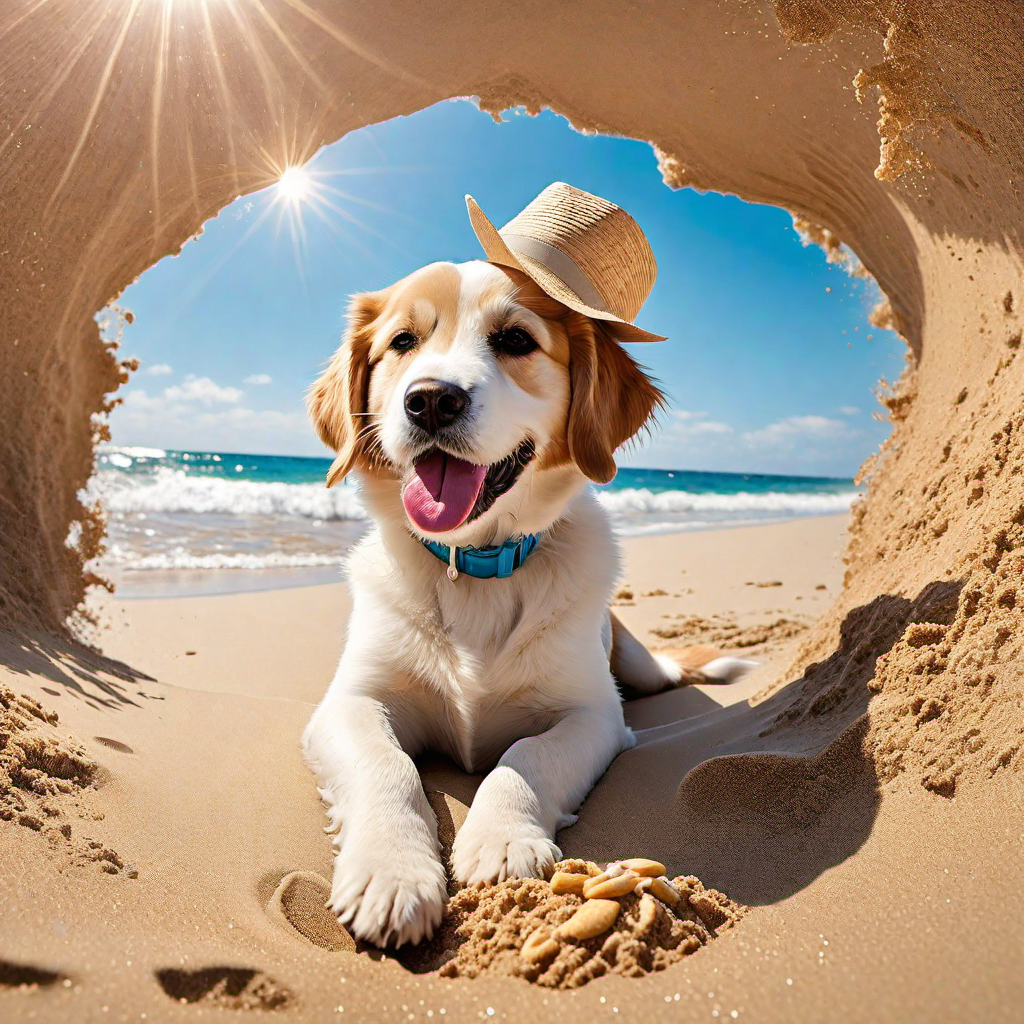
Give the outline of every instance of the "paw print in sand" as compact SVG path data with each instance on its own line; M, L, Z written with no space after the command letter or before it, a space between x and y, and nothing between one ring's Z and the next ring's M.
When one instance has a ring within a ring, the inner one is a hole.
M330 882L315 872L305 871L293 871L282 878L272 895L267 910L272 917L299 933L302 937L322 949L332 952L356 952L357 948L355 940L339 922L327 905L331 894Z

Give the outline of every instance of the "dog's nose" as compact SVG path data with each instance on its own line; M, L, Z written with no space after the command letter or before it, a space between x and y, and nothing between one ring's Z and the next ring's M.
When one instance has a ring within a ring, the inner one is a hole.
M450 425L462 415L469 406L471 401L469 393L462 388L452 383L438 380L420 380L412 383L406 391L404 402L406 413L409 420L429 434L433 436L441 429Z

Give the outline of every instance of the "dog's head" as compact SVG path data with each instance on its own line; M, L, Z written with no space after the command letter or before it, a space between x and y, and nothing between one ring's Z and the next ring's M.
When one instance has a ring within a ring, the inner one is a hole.
M433 263L384 290L353 297L344 342L309 394L308 409L321 439L338 453L327 480L330 486L357 469L375 513L401 510L417 535L455 545L479 545L549 527L587 479L607 483L615 474L614 451L644 427L663 399L659 390L614 338L614 324L585 317L548 296L525 273L475 260L466 264Z

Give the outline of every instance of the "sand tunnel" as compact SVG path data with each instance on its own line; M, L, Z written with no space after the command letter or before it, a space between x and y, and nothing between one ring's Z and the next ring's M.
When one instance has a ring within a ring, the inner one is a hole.
M326 0L271 0L260 6L222 0L11 0L0 15L0 157L3 433L0 442L4 527L0 539L0 621L13 628L61 632L89 582L82 565L102 541L102 527L79 503L106 408L125 370L99 337L93 315L155 261L178 248L235 195L259 188L354 128L411 112L448 97L477 96L485 109L551 106L579 128L646 139L656 146L667 185L717 190L786 208L854 250L890 300L889 319L909 343L907 373L886 399L895 428L887 448L869 468L869 494L854 515L845 592L804 650L808 714L840 709L870 661L871 727L863 737L882 773L915 770L928 788L948 795L964 770L995 771L1023 760L1009 714L1022 693L1017 665L1024 639L1015 609L1024 572L1024 364L1018 358L1024 321L1024 88L1019 62L1024 12L1009 0L947 5L936 2L794 0L653 6L517 4L352 5ZM849 615L874 606L852 638L839 630Z

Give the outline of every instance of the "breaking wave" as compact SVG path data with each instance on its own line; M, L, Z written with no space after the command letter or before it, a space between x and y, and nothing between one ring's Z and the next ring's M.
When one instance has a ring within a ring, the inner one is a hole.
M816 515L846 512L859 495L854 489L832 493L803 493L768 491L759 493L741 492L730 494L696 493L674 490L655 492L645 488L627 488L622 490L599 492L599 500L612 515L712 513L759 514L777 516Z
M305 517L325 521L366 519L356 488L344 485L329 489L320 484L247 481L189 475L182 470L160 469L150 476L134 477L114 472L99 473L94 491L112 513L174 513ZM599 491L598 498L611 515L625 519L637 515L679 515L715 513L780 516L818 515L845 512L859 494L853 489L829 493L808 493L772 491L723 494L670 490L657 492L644 488Z
M269 516L294 516L326 521L339 520L360 520L366 517L355 488L344 484L328 490L323 484L249 481L191 475L179 469L160 468L148 476L132 476L110 471L101 471L94 480L94 493L109 511L116 513L187 513L195 515Z

